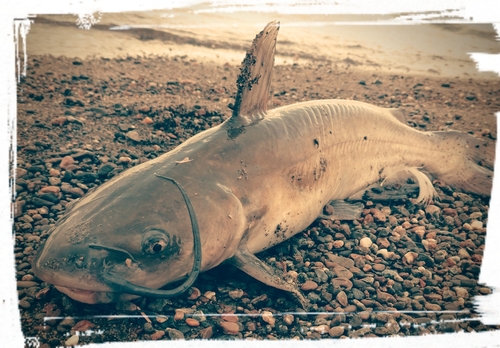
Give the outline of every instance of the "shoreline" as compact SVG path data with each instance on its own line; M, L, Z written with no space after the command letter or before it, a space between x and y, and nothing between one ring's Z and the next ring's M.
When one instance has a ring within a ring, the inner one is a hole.
M500 43L495 41L495 33L491 25L467 25L437 24L405 25L341 25L336 22L329 22L333 16L302 16L278 15L283 18L277 45L276 64L293 63L303 64L320 62L369 71L430 76L453 77L457 76L487 79L498 79L497 74L490 72L478 72L467 52L500 53ZM82 59L92 56L112 58L116 57L157 55L164 56L186 55L191 59L218 64L240 64L244 53L254 36L261 28L256 25L275 18L278 14L201 14L195 15L184 9L171 12L168 18L162 11L141 13L103 14L100 22L89 30L82 30L70 21L71 16L43 16L35 18L27 39L27 55L48 54L56 56L78 57ZM109 29L129 26L129 30L111 30ZM207 26L214 23L218 24L214 29ZM186 27L185 23L195 23ZM323 23L317 27L314 23Z

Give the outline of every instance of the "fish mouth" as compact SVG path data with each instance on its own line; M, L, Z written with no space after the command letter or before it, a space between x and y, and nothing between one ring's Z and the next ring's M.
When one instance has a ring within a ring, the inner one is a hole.
M102 294L107 294L104 292L100 292L87 290L83 290L79 289L55 285L55 288L59 291L65 294L71 298L78 301L84 303L91 304L102 303L97 299L103 297Z
M136 298L140 296L120 293L99 291L85 290L69 287L55 285L55 288L62 293L79 302L90 304L107 303L123 301L131 300Z

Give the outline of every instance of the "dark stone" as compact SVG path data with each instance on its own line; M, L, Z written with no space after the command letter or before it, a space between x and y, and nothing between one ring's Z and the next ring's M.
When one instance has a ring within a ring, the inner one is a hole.
M49 201L55 204L59 203L59 199L55 194L51 193L45 193L43 194L39 197L43 200Z
M49 207L55 204L53 202L36 197L33 197L32 200L32 204L36 206L34 207L41 207L45 206Z
M97 174L91 173L78 173L74 175L74 179L76 179L82 182L87 183L91 183L95 182L98 178Z

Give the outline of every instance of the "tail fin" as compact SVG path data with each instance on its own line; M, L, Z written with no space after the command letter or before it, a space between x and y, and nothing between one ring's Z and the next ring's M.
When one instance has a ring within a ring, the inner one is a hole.
M439 151L442 151L443 157L443 163L436 163L436 167L431 170L438 178L450 185L468 192L474 193L485 196L491 196L493 175L493 168L495 153L495 149L494 144L489 144L468 134L456 131L447 131L443 132L432 132L434 136L438 139L437 145Z

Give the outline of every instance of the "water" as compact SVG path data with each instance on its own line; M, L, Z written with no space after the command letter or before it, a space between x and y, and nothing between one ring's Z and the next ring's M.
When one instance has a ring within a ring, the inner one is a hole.
M103 13L99 22L89 30L78 29L75 16L68 15L40 16L36 17L27 38L27 54L44 54L85 58L95 56L112 58L117 57L151 55L186 56L192 59L223 64L239 64L255 35L271 20L280 20L281 26L277 47L276 64L300 63L349 65L369 71L378 71L452 77L475 77L492 78L497 76L492 73L479 73L467 53L474 52L500 53L500 43L495 40L495 31L491 24L440 24L398 25L388 24L400 15L353 15L322 13L313 7L294 10L298 13L286 13L285 7L267 7L264 13L262 7L236 8L229 3L219 2L218 6L194 2L189 6L145 12ZM367 20L377 24L358 24Z

